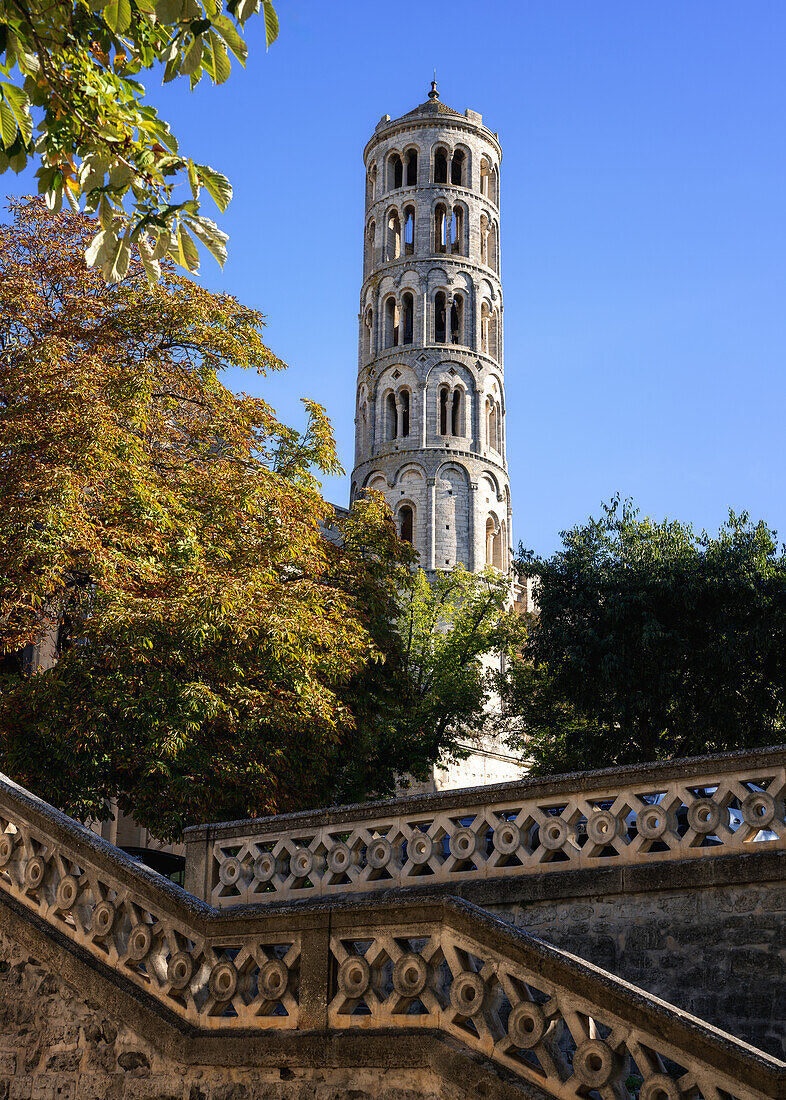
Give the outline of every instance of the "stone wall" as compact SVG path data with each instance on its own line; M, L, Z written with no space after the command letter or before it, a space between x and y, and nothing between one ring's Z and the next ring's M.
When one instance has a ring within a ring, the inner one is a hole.
M282 1065L259 1065L252 1052L238 1065L237 1041L225 1040L226 1066L213 1052L208 1062L200 1062L198 1048L193 1060L185 1061L173 1056L166 1043L144 1036L124 1022L121 1014L112 1011L90 983L88 996L55 973L4 933L0 933L0 1100L373 1100L462 1100L479 1095L472 1081L467 1092L453 1080L440 1079L437 1067L431 1069L411 1050L412 1069L374 1064L374 1049L369 1050L369 1065L362 1067L304 1067L282 1060ZM498 1098L527 1095L508 1083L495 1090L493 1082L483 1096Z

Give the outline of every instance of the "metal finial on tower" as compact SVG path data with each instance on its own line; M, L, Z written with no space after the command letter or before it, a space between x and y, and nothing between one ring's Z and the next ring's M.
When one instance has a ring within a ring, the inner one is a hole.
M434 70L434 78L431 84L431 90L428 94L428 99L439 99L439 94L437 89L436 74L436 70Z

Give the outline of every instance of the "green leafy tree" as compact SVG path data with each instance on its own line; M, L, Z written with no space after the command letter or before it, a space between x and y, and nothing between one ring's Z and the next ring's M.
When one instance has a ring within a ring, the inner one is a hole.
M118 283L127 274L135 245L150 280L160 277L160 261L167 256L194 274L199 268L199 241L223 264L227 237L200 209L201 191L206 190L223 213L233 193L228 180L210 166L198 164L181 152L169 126L145 100L145 88L136 78L145 70L162 70L165 82L184 76L193 88L205 74L214 84L222 84L231 73L230 53L243 65L248 51L241 32L249 16L262 12L268 47L278 35L278 18L269 0L201 0L0 0L0 171L22 171L31 157L39 161L39 190L53 211L59 210L65 196L75 213L83 200L85 213L98 213L100 220L85 248L88 265L97 265L106 280Z
M510 604L510 579L489 568L478 576L459 567L434 574L430 582L421 568L397 578L395 599L378 621L387 636L377 642L389 656L385 664L368 665L350 686L362 749L349 758L343 746L338 747L343 760L336 770L339 781L333 792L337 802L358 799L365 792L388 793L405 773L424 781L434 761L467 756L462 746L487 727L494 686L493 670L501 655L520 642L521 622Z
M510 667L503 688L506 712L514 725L514 738L538 773L551 773L773 744L783 740L786 711L786 559L771 529L733 512L715 539L678 523L641 519L631 504L614 499L601 516L562 534L563 548L547 560L524 554L518 564L521 573L534 579L539 614L532 619L525 647Z
M13 205L14 223L0 229L0 652L5 654L0 681L0 768L50 801L79 817L103 816L109 796L159 837L176 837L187 823L299 809L322 801L343 761L373 750L374 723L358 705L357 684L385 661L399 580L408 578L412 552L396 535L388 507L373 493L352 510L341 537L324 537L334 511L322 499L313 470L331 474L339 469L329 424L321 407L307 401L308 427L300 433L280 423L264 400L230 392L219 380L227 365L264 373L284 366L262 343L262 316L226 295L211 294L164 266L160 283L151 285L133 257L124 278L113 286L85 267L83 252L95 225L82 215L51 213L39 199ZM24 648L49 638L57 663L35 675L25 674ZM410 746L403 745L396 761L406 771Z

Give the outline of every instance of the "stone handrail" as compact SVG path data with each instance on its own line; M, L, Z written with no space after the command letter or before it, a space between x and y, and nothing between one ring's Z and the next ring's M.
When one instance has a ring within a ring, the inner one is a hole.
M186 831L187 888L217 907L385 890L394 887L449 887L480 879L488 881L565 871L705 858L728 854L785 850L786 745L773 748L530 780L277 817L196 827Z
M152 872L4 778L0 784L0 903L10 920L25 920L63 952L71 953L145 1011L158 1015L160 1027L188 1028L189 1043L201 1035L264 1034L269 1045L300 1037L307 1047L315 1033L367 1038L380 1031L388 1044L401 1037L442 1035L523 1087L526 1094L572 1100L593 1090L606 1100L637 1095L640 1100L771 1100L786 1097L786 1065L592 966L507 925L462 900L434 898L382 904L331 899L308 905L273 906L218 912Z

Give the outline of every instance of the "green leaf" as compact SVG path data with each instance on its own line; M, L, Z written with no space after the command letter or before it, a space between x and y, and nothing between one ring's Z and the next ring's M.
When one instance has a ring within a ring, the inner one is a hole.
M130 0L109 0L103 10L103 15L107 24L115 34L121 34L125 32L131 24L132 14L132 10Z
M263 0L263 8L267 47L269 48L277 38L279 34L279 23L278 18L272 3L268 0Z
M164 24L170 24L178 22L181 17L183 10L183 4L182 0L156 0L155 7L155 13L157 21Z
M211 28L211 20L202 18L192 21L189 28L194 35L200 35Z
M48 209L54 213L58 213L62 207L63 193L63 186L62 185L46 193L45 199Z
M202 184L209 193L222 213L226 211L228 205L232 198L232 187L228 179L220 173L208 166L197 164L196 167Z
M92 268L96 262L103 248L107 235L105 229L98 232L84 253L86 263L88 268Z
M115 284L121 282L127 273L130 260L130 247L127 234L115 242L114 247L108 250L102 266L102 273L106 281Z
M192 274L198 273L199 267L199 254L196 245L181 222L178 222L176 230L176 242L174 247L171 251L178 263Z
M32 120L29 109L30 103L24 90L10 83L1 83L0 88L3 98L13 114L25 142L29 142L32 135Z
M189 219L189 227L198 238L208 249L222 267L226 261L227 255L226 243L228 239L228 235L222 232L212 220L202 216L197 216Z
M7 150L14 144L18 131L18 125L14 113L4 99L0 101L0 139Z
M235 24L225 15L219 15L214 21L214 27L226 42L229 48L239 61L244 65L248 55L248 48L236 29Z
M180 73L184 75L190 75L196 72L202 63L203 53L203 41L200 35L195 36L182 61L180 67Z
M163 258L167 253L170 247L171 239L171 233L169 227L161 227L158 231L156 242L152 249L151 256L151 261L157 261Z
M205 66L212 77L216 85L222 84L229 77L231 70L231 64L229 60L227 50L222 40L212 29L207 36L207 57L204 62Z

